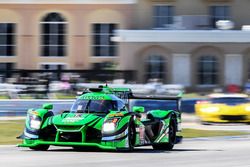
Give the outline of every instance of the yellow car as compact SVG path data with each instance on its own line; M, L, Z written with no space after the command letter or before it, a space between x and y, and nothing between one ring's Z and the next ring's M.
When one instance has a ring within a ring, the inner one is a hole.
M218 93L216 94L210 94L208 99L206 100L198 101L195 105L195 112L196 114L203 123L210 122L226 123L227 122L235 122L250 123L250 100L249 100L247 95L243 94L226 94Z

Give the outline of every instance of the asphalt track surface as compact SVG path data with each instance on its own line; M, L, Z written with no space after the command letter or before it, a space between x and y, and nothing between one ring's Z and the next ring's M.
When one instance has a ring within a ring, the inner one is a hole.
M75 151L70 148L56 147L52 147L47 151L44 152L40 151L32 151L27 148L18 148L14 146L0 146L0 167L73 167L77 166L88 167L108 167L112 166L121 167L138 167L159 167L163 166L180 167L178 166L187 167L250 167L250 136L243 136L241 137L226 137L208 138L186 139L182 144L176 145L173 151L156 151L149 147L136 148L134 151L129 153L125 152L112 152L91 150L79 152ZM185 125L184 123L182 128L193 128L209 130L233 130L250 131L250 125L221 125L205 126L197 124L193 122L194 118L190 117ZM39 101L30 102L29 100L21 103L18 101L6 101L0 103L1 108L3 113L8 112L11 107L16 115L16 111L22 112L21 114L25 113L27 107L36 108L41 105ZM59 101L53 101L53 103L63 108L56 109L59 110L68 109L72 102L68 101L63 102Z
M18 148L14 146L0 146L0 166L3 167L74 167L78 166L85 167L140 167L163 167L161 166L182 167L250 167L250 136L246 136L242 137L227 137L209 138L187 139L181 144L177 144L173 151L156 151L149 147L136 148L133 152L118 152L96 151L92 150L78 152L73 150L70 148L56 147L52 147L47 151L32 151L27 148Z

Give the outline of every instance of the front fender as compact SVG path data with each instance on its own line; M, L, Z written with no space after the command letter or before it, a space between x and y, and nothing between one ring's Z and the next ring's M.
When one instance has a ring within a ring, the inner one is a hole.
M42 126L42 125L48 117L53 115L53 112L48 110L49 109L29 109L27 113L26 121L25 122L25 127L24 131L23 136L22 138L35 139L39 138L39 133Z
M108 132L103 129L105 128L102 128L102 140L118 140L118 139L126 137L127 133L126 131L127 131L129 124L130 121L133 116L133 115L128 113L124 113L120 112L122 113L114 113L108 114L105 118L103 125L107 123L114 123L115 125L115 129L112 131Z

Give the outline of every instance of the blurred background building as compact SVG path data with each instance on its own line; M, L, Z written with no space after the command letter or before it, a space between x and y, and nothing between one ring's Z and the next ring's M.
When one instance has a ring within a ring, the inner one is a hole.
M181 84L194 90L221 87L232 84L243 86L250 78L250 0L245 0L0 0L0 71L5 72L5 78L14 75L10 72L17 69L26 70L100 70L104 69L116 70L120 72L132 70L134 76L133 80L137 83L145 83L153 79L160 81L165 84ZM123 78L117 74L119 80Z

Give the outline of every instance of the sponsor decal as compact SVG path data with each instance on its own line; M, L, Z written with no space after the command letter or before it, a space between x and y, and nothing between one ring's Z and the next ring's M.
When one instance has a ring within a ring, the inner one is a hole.
M82 120L82 118L77 116L73 117L69 117L62 120L62 122L67 123L72 123L77 122L81 120Z
M92 100L105 100L105 97L103 96L84 96L83 99Z
M145 127L144 126L140 126L139 129L139 135L140 143L143 144L145 143Z
M121 113L116 113L114 114L109 114L109 117L121 117L125 115Z

